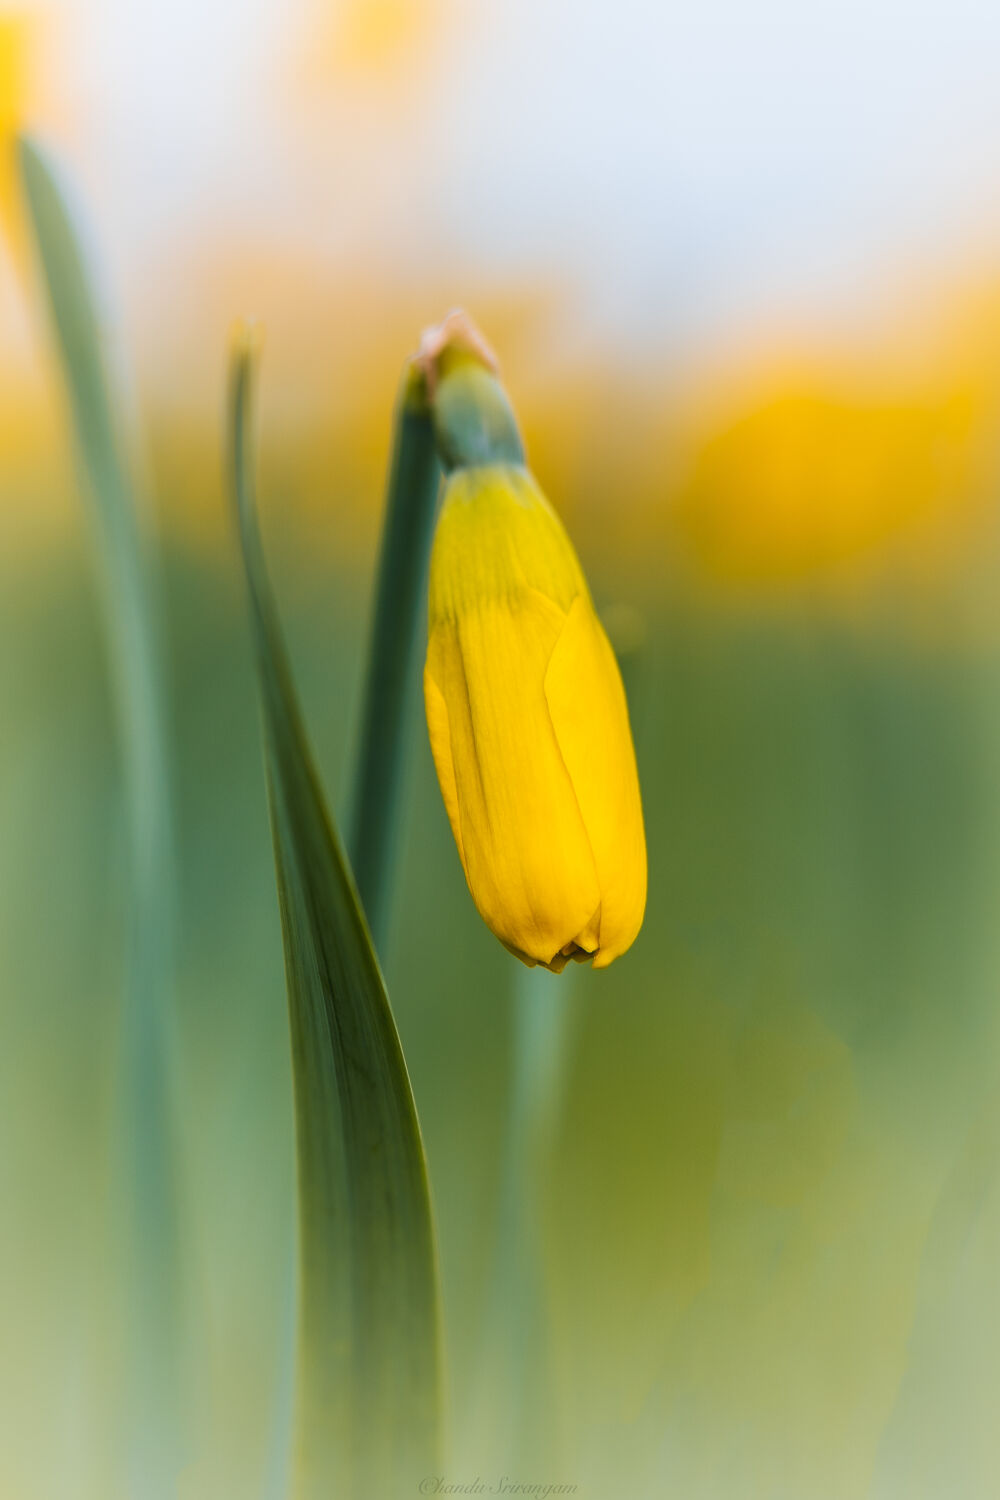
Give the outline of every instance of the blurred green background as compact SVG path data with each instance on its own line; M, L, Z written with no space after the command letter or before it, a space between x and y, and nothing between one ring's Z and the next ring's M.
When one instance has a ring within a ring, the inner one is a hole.
M795 220L798 281L778 285L773 239L705 212L689 254L721 245L694 291L633 176L673 182L645 131L661 105L645 92L622 128L629 171L598 173L598 252L580 231L589 184L562 184L567 233L541 249L527 229L539 187L517 218L520 136L472 116L498 185L489 206L459 192L472 170L452 136L451 105L420 94L476 64L489 105L514 46L509 16L383 4L255 15L263 38L313 39L316 75L239 107L233 80L260 81L243 40L227 75L235 113L214 137L205 108L227 28L180 12L165 32L94 5L91 41L71 67L87 7L0 18L0 128L46 127L79 187L109 295L160 566L177 849L176 1138L183 1373L190 1438L184 1500L263 1496L280 1465L294 1207L291 1095L281 947L242 585L223 495L222 390L229 319L260 311L268 327L261 398L263 527L298 679L330 799L340 807L354 738L393 391L422 325L464 300L499 349L538 477L569 522L599 605L634 605L646 634L628 669L651 864L648 918L634 950L606 973L566 972L573 1016L552 1149L527 1185L539 1231L542 1303L513 1367L489 1311L518 967L476 919L447 826L415 693L396 913L385 969L424 1131L441 1242L452 1435L448 1482L577 1484L579 1495L728 1500L983 1500L1000 1492L1000 1105L997 1101L1000 859L1000 536L1000 244L985 212L957 213L942 137L919 224L877 111L858 122L895 187L878 254L861 234L872 184L833 167L858 141L812 129L830 212ZM127 1336L111 1151L128 890L119 761L86 526L65 410L11 183L6 177L0 376L0 1495L16 1500L111 1500L119 1495ZM546 79L563 114L541 136L545 161L570 160L601 34L591 6L567 60L559 31L525 32L522 84ZM740 155L738 120L726 115L718 156L693 154L689 169L720 202L769 185L779 228L800 170L759 124L761 162ZM979 51L969 30L936 64L968 152L968 201L1000 151L988 109L974 119ZM178 76L142 99L157 42L170 33L174 61L194 49L192 117L167 152ZM835 32L817 111L836 102L858 15L818 8ZM624 6L625 60L691 36L668 36ZM921 19L896 103L919 99ZM530 1433L511 1426L512 1381L531 1388ZM800 105L802 37L791 35L788 106ZM878 7L883 84L899 17ZM163 188L135 201L144 159ZM354 121L351 151L322 131ZM313 183L317 201L294 207L293 183Z

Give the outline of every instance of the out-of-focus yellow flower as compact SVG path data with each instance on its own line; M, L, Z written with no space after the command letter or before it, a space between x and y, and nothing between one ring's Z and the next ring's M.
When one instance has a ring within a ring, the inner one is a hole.
M426 66L440 58L448 39L452 8L448 0L340 0L333 6L326 0L310 0L299 67L293 75L296 106L342 98L346 89L356 109L362 96L371 95L397 124L402 109L411 115L414 91L426 86ZM357 154L358 140L352 138L352 151ZM397 149L407 151L407 142L404 138Z
M616 659L596 615L577 557L561 523L527 470L514 463L457 468L449 478L434 542L430 573L429 643L424 682L430 740L443 796L472 897L489 928L519 959L560 971L570 957L604 967L631 945L641 926L646 896L646 850L636 765L624 693Z
M11 231L16 194L14 149L16 132L22 124L26 100L26 82L29 27L25 16L14 13L2 13L0 17L0 229Z
M960 371L957 379L944 380L938 371L922 382L866 369L863 373L819 369L770 380L750 393L745 405L706 432L674 512L688 546L707 576L728 584L777 584L829 574L884 557L908 538L912 554L922 541L932 559L940 555L942 527L958 535L975 492L984 436L989 432L989 408L982 389Z
M349 0L337 8L339 56L343 63L360 71L374 71L401 58L410 58L423 39L434 36L442 7L436 0Z

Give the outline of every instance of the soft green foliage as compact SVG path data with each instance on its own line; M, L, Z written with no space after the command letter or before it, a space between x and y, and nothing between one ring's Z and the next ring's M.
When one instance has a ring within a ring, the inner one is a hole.
M165 758L166 743L151 561L118 426L96 303L79 241L55 175L37 145L24 137L19 143L21 177L68 390L100 574L105 643L112 674L129 845L130 921L126 1003L122 1017L123 1092L118 1149L124 1176L121 1212L129 1239L129 1280L133 1301L129 1326L130 1457L148 1496L171 1493L180 1459L177 1410L175 1253L176 1242L168 1111L168 1041L172 978L170 929L173 898L170 812Z
M230 394L234 491L246 570L260 689L292 1039L300 1210L300 1358L297 1427L297 1492L303 1497L404 1494L438 1459L439 1387L437 1272L424 1154L413 1100L393 1017L353 880L316 776L264 567L251 488L249 420L252 350L245 339L234 364Z

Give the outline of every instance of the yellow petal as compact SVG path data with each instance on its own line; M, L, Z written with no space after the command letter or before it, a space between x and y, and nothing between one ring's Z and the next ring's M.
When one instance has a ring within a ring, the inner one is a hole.
M454 764L452 753L449 717L444 697L431 674L429 666L425 666L424 679L425 703L431 749L448 818L464 870L465 859Z
M596 864L601 895L599 949L593 967L604 967L631 945L641 926L645 905L647 877L646 849L639 786L625 696L615 656L587 596L580 595L571 607L549 663L544 687L559 748L573 785Z
M574 549L560 521L528 471L513 465L492 465L455 471L449 478L434 540L430 570L429 613L431 630L440 619L456 619L489 599L515 599L533 588L566 612L586 586Z
M592 850L555 734L545 693L546 670L566 618L560 607L532 588L510 596L488 595L453 619L439 619L432 629L427 664L429 715L433 715L432 748L446 803L453 797L457 818L450 813L471 893L485 921L502 941L526 958L548 965L587 928L602 900ZM446 740L441 731L443 702L448 729Z

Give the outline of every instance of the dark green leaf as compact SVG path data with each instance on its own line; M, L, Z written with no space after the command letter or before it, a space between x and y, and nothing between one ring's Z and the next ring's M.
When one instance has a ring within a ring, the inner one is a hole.
M294 1078L300 1209L300 1356L297 1425L297 1492L310 1500L340 1496L391 1497L412 1491L437 1462L439 1414L439 1328L436 1258L424 1156L414 1104L392 1013L351 874L315 772L266 575L252 494L248 407L252 374L252 340L244 337L233 365L230 408L233 487L246 571L263 713L266 764L285 956Z

